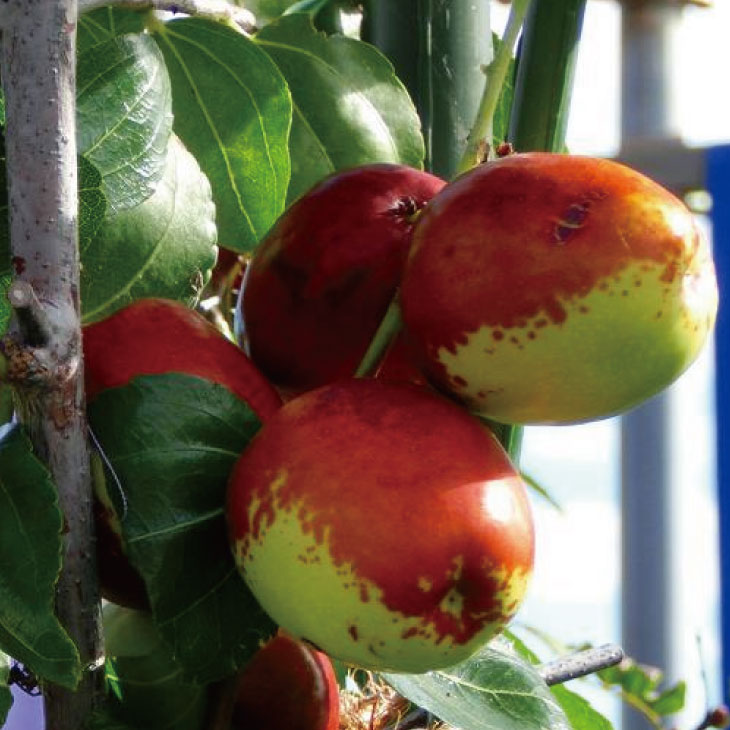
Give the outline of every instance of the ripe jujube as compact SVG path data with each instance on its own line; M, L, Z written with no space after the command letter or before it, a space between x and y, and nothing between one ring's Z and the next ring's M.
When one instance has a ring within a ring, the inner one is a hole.
M419 362L430 381L484 416L506 423L575 422L605 417L629 409L672 383L696 357L713 325L717 306L717 290L711 253L686 207L665 189L637 172L612 161L544 153L517 154L478 167L451 183L431 201L417 222L401 289L402 316Z
M333 657L378 670L421 672L463 661L508 623L522 600L531 571L533 555L533 523L522 480L492 433L463 409L420 387L366 379L348 379L308 392L285 404L262 428L239 459L230 479L227 512L235 558L243 577L266 612L289 633L311 642Z
M354 373L396 291L410 243L411 230L418 212L446 183L435 176L402 165L372 164L341 171L322 181L291 205L261 242L246 270L237 307L237 327L241 344L265 376L285 391L301 392Z

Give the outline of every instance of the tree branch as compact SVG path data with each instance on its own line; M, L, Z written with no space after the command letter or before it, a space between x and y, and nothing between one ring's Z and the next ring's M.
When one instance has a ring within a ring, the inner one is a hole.
M75 693L51 685L45 689L47 729L54 730L78 730L94 704L102 685L103 673L99 671L101 652L101 630L91 504L91 486L83 385L79 293L77 171L75 125L75 58L76 0L5 0L0 6L2 49L0 66L6 103L6 142L11 248L17 274L10 293L15 317L6 345L11 342L8 373L19 395L19 415L30 436L37 456L46 462L58 490L59 504L64 514L63 565L57 588L56 614L78 647L85 673Z
M235 6L223 0L82 0L78 0L78 13L89 11L99 7L112 5L138 10L158 10L176 13L180 13L230 22L238 26L246 33L252 33L257 30L255 17L252 12L242 7Z

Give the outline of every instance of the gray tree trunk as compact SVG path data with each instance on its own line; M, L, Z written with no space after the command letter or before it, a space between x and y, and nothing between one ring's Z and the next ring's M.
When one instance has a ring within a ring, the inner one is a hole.
M46 462L58 489L60 505L65 517L63 568L57 589L57 614L79 650L83 665L88 668L76 693L52 686L44 687L47 728L54 730L79 730L97 699L103 672L98 671L101 652L99 601L93 545L90 472L84 402L79 296L77 171L75 129L75 58L76 0L4 0L0 5L2 37L1 71L6 101L6 142L11 244L15 277L9 296L15 312L8 376L18 389L20 418L30 435L37 455Z

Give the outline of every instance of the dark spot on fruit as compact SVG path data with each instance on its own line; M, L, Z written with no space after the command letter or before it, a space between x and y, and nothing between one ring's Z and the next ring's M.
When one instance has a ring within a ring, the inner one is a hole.
M584 202L571 204L561 218L556 223L554 230L554 239L557 244L563 245L583 227L587 218L591 204L590 200Z
M503 339L504 338L504 334L502 331L498 330L493 330L492 335L493 339L499 341Z
M600 291L604 291L604 292L608 289L608 285L606 282L602 282L598 287Z
M537 334L533 331L529 331L527 334L527 338L530 340L532 340L536 339Z
M584 305L581 305L579 308L579 312L584 314L589 312L590 311L588 307Z
M358 631L356 626L351 624L348 628L348 632L354 641L358 641Z
M516 345L519 345L519 341L517 337L513 336L511 337L510 338L510 342Z
M622 290L621 295L625 297L626 295L627 297L629 292L626 290Z
M641 280L637 280L634 282L634 286L637 287L637 288L642 286L642 282Z
M466 387L469 383L462 377L457 375L452 378L453 383L458 386L462 387Z

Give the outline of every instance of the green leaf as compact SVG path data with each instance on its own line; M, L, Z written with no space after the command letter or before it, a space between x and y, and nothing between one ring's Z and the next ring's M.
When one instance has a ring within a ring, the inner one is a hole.
M129 33L141 33L144 29L144 16L140 12L107 6L82 14L79 19L77 34L77 51L81 53L87 50L92 46L105 41L111 38Z
M291 119L291 100L284 79L269 58L255 43L233 28L200 18L169 21L155 35L165 57L173 88L174 130L193 154L210 180L217 209L217 221L221 243L228 248L239 252L252 250L283 210L290 173L288 142Z
M420 675L385 674L385 678L398 692L417 705L424 708L444 721L463 730L571 730L565 714L535 669L516 654L489 644L468 660L449 669Z
M685 681L681 681L662 692L655 698L648 702L649 705L654 712L661 716L668 716L679 712L685 707L686 685Z
M505 141L508 137L510 117L514 92L514 77L516 65L514 59L512 59L498 100L493 119L492 139L492 143L494 147ZM501 43L501 39L497 34L493 34L492 41L495 56L497 55L499 47Z
M9 657L0 652L0 727L5 723L9 711L13 702L13 698L8 685L10 662Z
M250 408L222 386L188 375L170 374L138 377L128 385L101 393L88 407L93 430L113 466L127 500L127 516L121 525L130 559L145 580L157 626L185 670L186 678L201 684L227 676L245 664L261 642L276 630L245 586L237 571L228 542L224 510L227 479L235 461L260 425Z
M61 566L63 518L58 506L55 488L46 469L33 455L30 442L16 426L0 442L0 565L4 566L0 574L0 649L28 667L40 678L74 689L82 675L77 649L54 615L54 589Z
M108 603L103 613L106 657L105 670L112 712L122 720L137 728L143 727L158 730L198 730L203 726L207 701L206 686L183 682L183 669L162 640L149 613L124 608Z
M253 12L259 24L268 23L283 14L296 0L246 0L245 7Z
M612 725L605 717L593 708L585 698L569 690L563 685L554 685L550 690L560 705L568 719L572 730L612 730ZM508 640L516 652L532 664L540 664L540 659L519 637L507 630L503 635L504 640Z
M98 232L104 220L107 208L107 201L102 188L102 176L93 164L83 157L78 157L79 219L79 245L81 249L87 248L91 243Z
M164 171L167 145L172 126L170 83L163 57L151 37L139 34L112 38L87 49L78 55L77 84L77 137L79 153L92 162L102 175L104 191L111 211L115 213L136 206L152 194Z
M291 135L292 178L288 194L290 202L329 173L346 167L375 162L399 163L422 168L424 156L424 145L417 113L405 88L397 78L389 61L375 48L363 42L340 36L327 37L315 31L309 16L300 13L283 17L261 30L255 40L273 59L287 80L294 102L294 116Z
M547 501L552 507L561 512L563 511L561 504L553 497L547 489L531 476L523 471L521 471L521 477L525 484Z
M195 160L174 135L170 140L165 173L154 194L135 208L115 214L108 214L97 237L81 251L82 270L81 274L82 310L84 324L100 319L139 298L154 296L180 300L192 305L197 299L216 260L216 232L210 187Z

